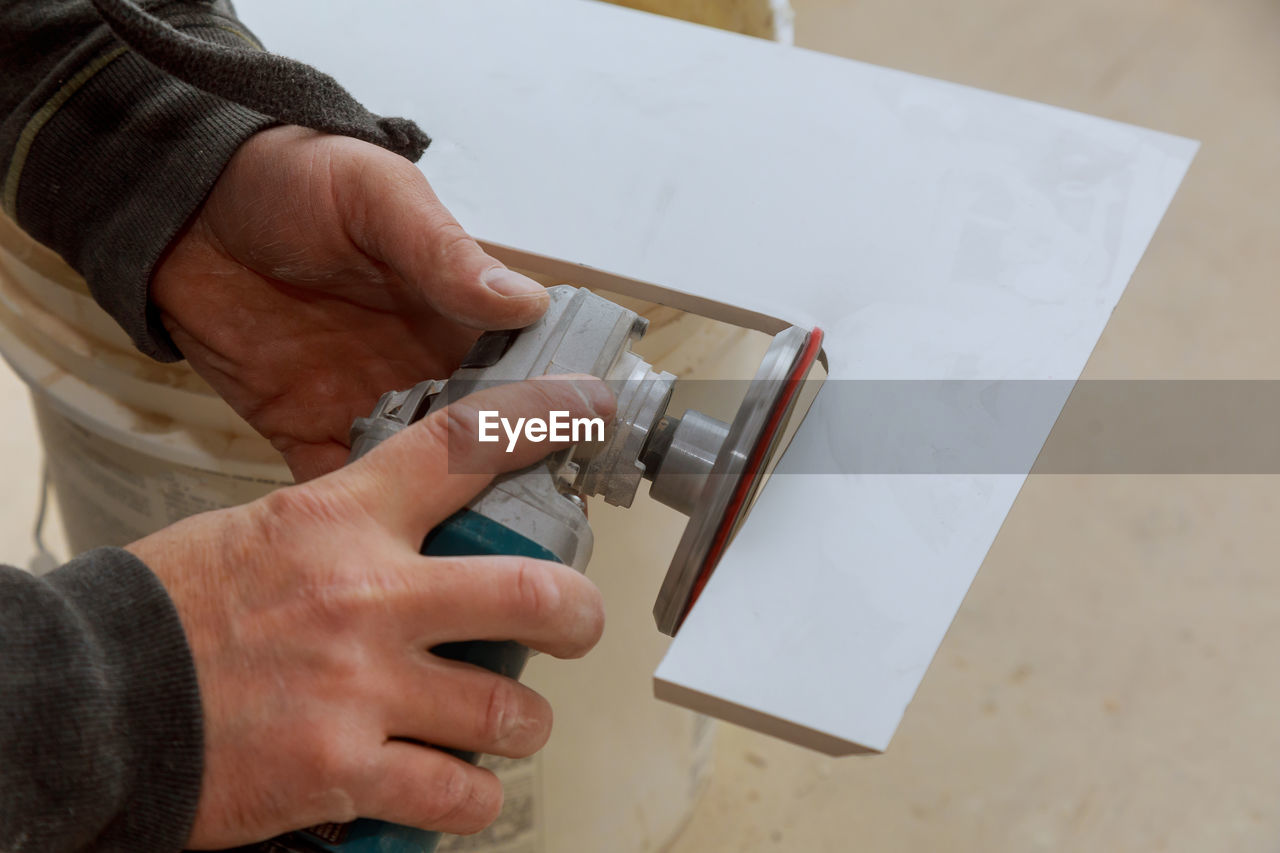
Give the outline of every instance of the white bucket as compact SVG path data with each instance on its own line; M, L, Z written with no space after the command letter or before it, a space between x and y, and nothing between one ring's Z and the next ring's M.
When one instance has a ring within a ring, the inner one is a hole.
M159 365L138 354L112 320L92 301L82 279L0 215L0 352L31 390L52 482L72 552L100 545L121 545L193 513L252 500L291 480L287 468L267 442L247 427L187 365ZM689 816L709 774L714 728L707 719L653 700L649 681L668 641L654 629L649 609L685 519L639 495L634 508L625 511L593 503L590 511L597 544L591 574L605 594L609 626L599 648L584 661L560 662L541 656L531 661L525 681L548 697L557 714L550 745L530 760L491 762L506 788L507 803L500 821L479 836L446 839L440 850L492 853L624 853L661 850L675 838Z

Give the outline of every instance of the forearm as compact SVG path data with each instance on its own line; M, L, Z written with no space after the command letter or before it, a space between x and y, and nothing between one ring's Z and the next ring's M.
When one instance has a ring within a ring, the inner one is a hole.
M120 549L99 549L85 554L42 579L0 566L0 849L15 853L95 850L179 851L189 834L199 795L202 769L202 721L195 669L176 610L159 581L139 559Z

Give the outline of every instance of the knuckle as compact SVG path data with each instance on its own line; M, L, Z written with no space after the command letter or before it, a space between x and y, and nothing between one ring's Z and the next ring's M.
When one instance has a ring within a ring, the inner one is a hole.
M324 732L316 731L312 736L304 738L311 777L318 789L342 786L346 783L350 767L348 753L340 738L331 731Z
M240 536L228 544L236 554L253 563L269 560L274 564L300 565L316 540L315 531L331 529L339 520L340 510L312 485L283 487L249 504ZM291 578L296 580L309 575L309 571ZM284 581L284 576L276 572L275 579Z
M480 737L483 742L491 747L499 746L509 739L512 734L520 728L523 716L520 698L513 683L501 677L496 677L489 688L484 712L481 718L481 728Z
M519 613L535 622L539 622L552 617L558 608L561 596L559 586L548 564L539 561L522 559L517 564L515 582L512 587L514 599L513 605Z
M480 831L495 821L500 815L504 802L504 791L501 781L489 770L480 770L473 773L474 782L470 789L467 808L469 820L458 827L458 834L469 834Z
M272 492L262 499L266 518L284 530L293 529L300 525L316 522L331 521L335 513L330 501L315 486L290 486Z
M456 833L477 832L496 819L501 808L502 798L501 786L492 774L451 760L436 774L428 802L429 824Z
M450 473L475 473L472 457L478 442L478 413L474 406L464 402L455 402L424 420L423 437L432 451L445 453Z
M437 226L437 234L438 258L446 269L468 259L481 250L474 238L464 230L462 226L446 214Z
M447 762L435 776L429 801L433 824L448 825L457 818L470 800L470 782L466 770L453 762Z
M530 381L524 384L535 394L535 406L540 413L560 409L568 409L576 413L580 413L588 409L584 399L571 380L560 378L552 378L538 381Z
M500 391L511 396L506 406L517 415L533 417L546 417L551 410L566 409L577 412L582 409L582 399L570 381L559 377L551 376L546 378L531 379L503 386Z

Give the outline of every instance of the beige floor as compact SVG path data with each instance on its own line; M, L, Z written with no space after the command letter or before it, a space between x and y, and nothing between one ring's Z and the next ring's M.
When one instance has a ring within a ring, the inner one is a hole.
M1025 488L887 756L833 761L730 728L723 731L713 784L673 853L747 851L1280 851L1280 583L1279 480L1273 477L1114 477L1034 477ZM1280 375L1280 289L1273 287L1280 264L1280 5L1273 0L1056 0L795 0L799 44L1200 138L1205 146L1089 366L1092 377L1271 377ZM1 436L0 547L8 561L25 559L38 464L22 389L6 370L0 374L6 429Z
M723 731L713 785L674 853L734 851L1278 851L1280 841L1280 479L1273 477L1055 477L1034 477L1025 487L888 754L871 759L827 760L738 731ZM1204 147L1088 367L1091 377L1273 378L1280 372L1280 5L1271 0L1208 3L1183 0L795 0L797 41L803 46L1072 108L1201 139Z

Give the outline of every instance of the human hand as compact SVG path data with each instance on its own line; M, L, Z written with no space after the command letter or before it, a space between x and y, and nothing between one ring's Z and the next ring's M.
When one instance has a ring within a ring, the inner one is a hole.
M355 463L312 482L279 490L251 504L192 517L128 546L162 580L177 608L195 661L203 711L205 748L203 784L189 846L205 850L249 843L305 826L368 817L456 834L478 831L499 815L503 793L496 777L426 744L511 757L528 756L549 738L552 710L543 698L518 682L477 667L434 656L428 650L442 643L470 640L513 640L564 659L583 655L597 642L603 627L602 599L594 584L575 571L558 563L515 557L424 557L418 551L426 533L483 490L494 474L531 465L558 445L521 443L512 452L476 441L479 409L546 418L552 410L611 418L615 404L610 390L596 379L554 380L507 384L468 396L379 445Z
M548 304L544 289L487 255L440 203L420 171L405 159L368 143L294 127L279 127L254 135L237 151L196 217L173 242L153 273L150 294L165 326L194 369L243 417L282 453L299 482L334 469L345 462L349 427L356 417L366 415L382 392L450 375L481 329L520 328L539 318Z

